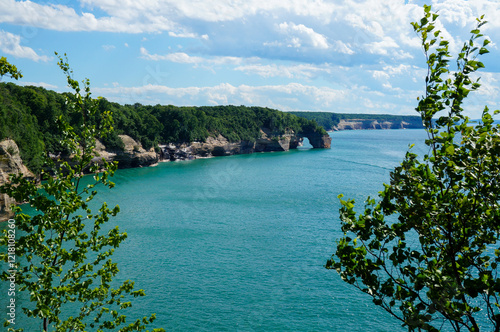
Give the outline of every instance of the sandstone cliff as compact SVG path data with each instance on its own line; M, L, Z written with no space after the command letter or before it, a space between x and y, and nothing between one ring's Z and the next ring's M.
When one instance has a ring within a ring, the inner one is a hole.
M124 135L118 135L124 144L124 150L116 153L112 160L118 161L119 165L119 168L124 168L139 167L150 166L158 162L158 156L152 147L149 151L145 150L140 143L134 140L130 136Z
M195 142L189 143L160 145L161 150L160 155L160 159L173 161L178 160L187 160L199 158L204 158L216 156L224 156L238 154L248 154L256 152L264 152L287 151L291 149L295 149L302 144L304 137L308 137L311 144L314 148L331 148L331 136L314 133L303 135L292 132L287 132L286 134L274 137L268 128L262 128L260 137L254 141L247 141L229 142L226 138L221 135L214 137L210 137L204 142Z
M415 128L410 123L403 121L381 121L369 119L341 119L337 125L332 130L350 130L373 129L400 129Z
M9 180L9 174L22 174L27 177L33 177L34 175L24 166L19 153L19 148L13 140L7 139L0 142L0 186L8 182ZM5 194L0 193L0 221L6 220L13 216L10 207L11 205L16 203L13 199Z
M120 135L125 147L123 151L115 152L106 150L105 146L101 142L97 141L95 150L96 156L93 161L99 163L104 158L108 161L119 161L119 168L150 166L158 162L158 157L153 149L146 151L141 144L137 142L128 136L124 135ZM0 142L0 186L6 183L9 179L9 174L22 174L28 177L35 177L24 165L20 156L18 147L14 141L8 139ZM5 194L0 194L0 221L4 221L13 216L10 210L11 205L16 203L14 200Z
M148 152L142 147L141 143L136 141L129 136L125 135L118 135L124 144L124 149L121 151L109 150L98 140L96 140L95 155L92 160L94 163L101 164L103 157L107 162L118 161L118 168L124 168L141 167L150 166L158 162L158 156L152 147ZM71 156L61 157L70 163ZM52 159L61 158L60 156L51 155Z

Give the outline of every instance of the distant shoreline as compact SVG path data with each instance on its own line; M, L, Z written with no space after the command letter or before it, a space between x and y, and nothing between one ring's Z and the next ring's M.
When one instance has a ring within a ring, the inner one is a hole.
M352 114L342 113L320 112L288 112L290 113L309 120L313 120L327 131L350 130L373 129L423 129L424 127L420 116L404 115L374 114Z

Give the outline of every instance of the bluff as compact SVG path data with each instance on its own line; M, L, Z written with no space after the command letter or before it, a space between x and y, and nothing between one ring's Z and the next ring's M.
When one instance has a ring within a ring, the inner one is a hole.
M332 127L332 131L347 130L365 130L388 129L405 129L412 128L411 123L407 122L403 120L394 120L390 121L386 120L366 119L341 119L338 124Z
M34 177L34 176L23 163L21 158L19 149L16 143L10 139L6 139L1 141L0 142L0 186L8 182L10 173L17 175L21 174L26 177ZM13 199L5 194L0 193L0 221L6 220L12 216L12 212L10 208L11 205L16 203Z
M422 120L420 116L404 115L376 114L354 114L342 113L320 112L289 112L292 114L309 120L313 120L319 125L329 131L345 130L378 129L423 129Z
M239 154L247 154L259 152L269 152L288 151L303 145L304 136L308 138L313 148L331 148L331 137L327 134L312 132L314 133L297 133L290 131L282 135L277 136L273 136L269 128L262 128L260 131L260 137L254 141L248 140L243 140L232 142L220 134L216 137L208 137L205 142L198 142L174 144L175 143L160 145L160 160L174 161L177 160L186 160L219 156L225 156Z
M126 135L119 135L124 144L124 151L108 151L100 141L96 141L96 155L93 161L99 163L103 158L109 161L118 161L120 168L139 167L150 166L158 162L158 156L154 149L147 151L142 147L142 145ZM21 174L26 177L35 178L35 176L24 164L20 156L20 151L16 143L10 139L6 139L0 142L0 187L9 181L9 175L13 174L17 175ZM13 216L10 206L13 204L19 203L7 195L0 193L0 221L4 221Z
M146 150L142 147L141 143L133 139L127 135L118 135L123 144L123 148L118 150L108 149L104 146L102 142L98 140L96 142L96 150L95 148L96 155L93 160L94 162L99 163L103 158L107 161L117 161L120 168L146 167L157 163L159 158L159 157L153 148Z

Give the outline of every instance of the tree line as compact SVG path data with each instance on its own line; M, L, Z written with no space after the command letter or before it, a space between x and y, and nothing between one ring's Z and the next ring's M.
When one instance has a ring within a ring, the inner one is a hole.
M187 143L195 141L205 141L208 137L221 135L233 142L241 140L253 141L260 137L260 128L269 128L273 135L280 136L291 130L295 132L316 132L327 133L314 120L310 120L269 108L240 106L221 106L181 107L170 105L142 105L138 103L123 105L98 97L98 108L92 119L85 120L98 125L102 115L108 112L112 114L115 130L104 137L98 137L109 150L123 150L123 144L117 135L126 134L140 142L147 150L161 143ZM0 139L9 138L15 140L20 148L21 156L28 167L35 173L41 169L45 154L49 152L55 154L69 152L61 145L62 135L60 129L54 124L60 116L79 132L84 122L81 114L69 111L66 99L75 97L69 93L61 93L34 86L20 86L13 83L0 83Z

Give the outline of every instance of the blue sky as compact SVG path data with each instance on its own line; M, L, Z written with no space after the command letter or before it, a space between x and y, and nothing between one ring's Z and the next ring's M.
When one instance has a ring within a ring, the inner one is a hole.
M60 0L28 1L0 0L0 54L21 69L24 76L19 84L43 86L57 91L67 91L63 74L58 68L54 52L66 53L77 78L90 78L93 94L121 103L192 105L252 105L270 107L285 111L326 111L348 113L416 114L414 108L424 89L425 61L419 42L409 23L422 17L422 1L385 0L159 0ZM451 42L451 50L455 55L474 26L475 18L485 13L489 22L482 31L492 42L489 53L482 59L487 68L480 73L483 87L468 100L467 115L477 118L486 104L492 109L500 109L500 0L427 0L440 15L439 28Z

